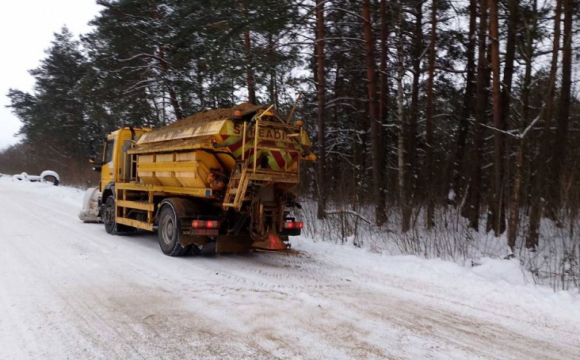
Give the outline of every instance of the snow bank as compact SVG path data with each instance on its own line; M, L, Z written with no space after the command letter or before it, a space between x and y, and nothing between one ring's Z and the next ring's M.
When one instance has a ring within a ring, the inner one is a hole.
M526 249L524 242L527 235L527 226L520 226L516 245L513 252L507 245L506 234L496 238L493 233L486 233L483 229L479 232L472 229L456 208L452 207L441 208L436 211L436 226L427 232L424 222L425 214L418 214L412 230L405 233L400 232L400 212L396 208L390 212L388 220L381 228L376 227L370 219L374 218L372 207L360 207L355 211L343 204L329 204L328 218L324 220L317 220L316 204L311 201L305 201L298 215L305 223L304 235L317 240L367 249L374 252L392 255L416 255L423 258L437 258L454 262L463 266L482 265L481 271L503 276L503 280L516 284L536 283L552 287L555 290L580 288L580 240L574 230L579 227L580 223L573 226L558 226L548 219L543 220L541 228L539 247L533 251ZM501 260L514 257L516 260L506 263Z
M81 207L84 194L84 189L62 186L55 186L51 183L36 182L20 181L8 176L0 177L0 187L5 186L9 186L20 192L21 191L28 194L34 194L39 197L45 199L52 199L67 203L67 204Z
M517 259L505 260L482 258L479 264L472 266L462 266L453 262L436 259L425 259L410 255L390 255L374 253L368 250L343 246L325 242L318 242L304 237L292 238L293 248L342 263L347 263L358 271L368 274L378 273L408 279L410 288L418 283L427 284L438 291L439 295L452 303L454 298L468 298L472 304L483 307L490 302L504 306L514 313L533 318L555 318L562 322L576 322L580 325L580 294L579 290L556 291L544 286L536 286L530 273L523 270Z

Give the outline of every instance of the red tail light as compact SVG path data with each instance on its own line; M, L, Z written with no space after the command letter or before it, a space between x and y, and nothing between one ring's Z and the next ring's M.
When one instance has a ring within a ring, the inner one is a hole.
M287 229L303 229L303 222L288 222L284 223L284 228Z
M221 222L219 221L211 220L207 221L199 220L193 220L192 225L193 229L217 229L221 227Z

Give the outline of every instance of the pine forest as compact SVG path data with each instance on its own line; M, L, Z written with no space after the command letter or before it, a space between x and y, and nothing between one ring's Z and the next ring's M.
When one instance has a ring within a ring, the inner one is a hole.
M557 288L580 287L580 118L580 2L576 0L209 0L96 0L102 11L91 21L92 32L73 35L65 26L55 36L39 66L29 72L36 82L33 92L10 89L10 109L22 123L22 141L0 153L0 173L39 172L48 168L58 171L67 184L85 186L99 181L86 159L102 150L103 137L122 126L163 126L206 109L227 108L245 102L275 107L287 115L296 104L293 121L303 120L314 144L317 160L305 170L299 192L308 235L322 240L352 244L372 250L463 260L489 255L519 258L538 280Z

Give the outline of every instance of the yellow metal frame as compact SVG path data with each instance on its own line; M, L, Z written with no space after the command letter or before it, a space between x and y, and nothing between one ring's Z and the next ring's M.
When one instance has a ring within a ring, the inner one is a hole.
M137 220L119 217L116 217L116 223L126 225L137 228L145 230L152 231L154 230L154 225L151 223L142 222Z
M162 193L178 195L186 195L198 197L209 198L213 198L213 191L209 188L192 188L170 187L146 184L123 183L119 183L115 185L117 189L138 191L158 193Z
M120 185L128 185L119 183L115 189L116 193L115 221L116 223L133 227L150 231L154 231L154 219L155 205L153 202L153 193L149 192L147 197L149 201L135 201L127 200L127 190L120 187ZM147 220L146 222L128 218L128 209L133 209L142 210L147 212Z
M150 231L154 231L154 224L156 208L154 202L154 195L166 195L170 194L177 195L184 195L209 198L208 193L211 194L211 189L197 189L177 188L128 183L117 183L115 188L116 194L116 202L115 219L116 223L133 227ZM134 219L128 218L129 209L135 209L147 212L147 221L141 221ZM147 201L133 201L127 199L128 192L133 192L133 195L137 193L147 193Z
M141 202L125 200L120 200L116 202L119 207L122 207L141 210L148 211L153 211L154 209L154 204L145 202Z
M258 151L259 128L260 119L256 119L255 128L253 156L254 156L253 167L254 173L255 173L257 165Z

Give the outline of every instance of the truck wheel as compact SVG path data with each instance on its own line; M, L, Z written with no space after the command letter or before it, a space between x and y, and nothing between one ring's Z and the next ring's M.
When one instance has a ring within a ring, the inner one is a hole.
M178 217L173 206L167 205L162 208L159 216L158 229L158 234L159 242L162 252L166 255L175 257L187 255L188 249L183 247L179 241L180 231L181 231Z
M104 209L101 214L103 223L104 223L106 232L112 235L117 235L121 233L130 232L135 230L135 228L128 226L116 223L115 218L115 200L113 196L109 196L106 201Z

